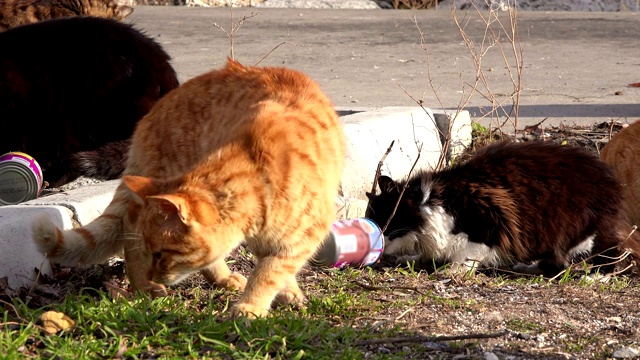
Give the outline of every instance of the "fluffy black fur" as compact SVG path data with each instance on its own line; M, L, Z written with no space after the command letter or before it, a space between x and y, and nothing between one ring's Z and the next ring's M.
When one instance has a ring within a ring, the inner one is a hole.
M62 185L82 175L103 179L117 178L123 171L130 137L138 120L147 113L156 101L179 84L168 54L152 39L131 26L115 20L90 17L74 17L52 20L16 27L0 34L0 140L0 154L9 151L22 151L34 157L43 168L44 179L54 186Z
M538 262L537 267L524 269L550 276L558 273L576 258L603 253L592 260L597 265L608 263L626 247L633 249L638 264L639 238L635 233L627 240L631 228L625 219L624 205L620 186L608 165L580 148L536 141L527 143L500 142L481 149L467 162L439 172L420 171L408 179L397 183L385 176L379 178L381 194L367 194L370 200L366 216L383 226L388 220L405 185L406 189L395 214L385 232L390 253L414 245L423 262L440 261L464 262L470 256L492 265L512 265L518 263ZM477 249L479 244L487 246L478 254L465 253L466 249ZM405 241L407 246L394 246L393 241ZM594 235L590 246L584 241ZM609 272L612 267L608 266L602 269Z

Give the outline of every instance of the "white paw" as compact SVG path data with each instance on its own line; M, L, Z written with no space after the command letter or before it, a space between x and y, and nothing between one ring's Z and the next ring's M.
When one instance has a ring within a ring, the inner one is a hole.
M600 273L592 273L594 274L584 275L580 279L588 283L596 283L594 282L601 283L606 283L610 281L611 280L611 276L602 274Z
M43 253L50 253L56 246L58 239L58 235L59 231L50 219L46 216L41 216L33 221L32 226L32 237L39 251Z
M538 262L531 264L530 265L519 263L513 266L512 269L514 272L522 274L535 275L543 275L544 273L540 268Z
M475 274L476 269L479 267L479 263L475 261L468 261L463 263L457 262L452 262L449 266L445 267L444 272L450 276L463 275L471 275Z

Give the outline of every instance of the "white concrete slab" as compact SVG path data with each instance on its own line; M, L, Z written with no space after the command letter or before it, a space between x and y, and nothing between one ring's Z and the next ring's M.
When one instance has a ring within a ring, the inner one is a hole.
M366 111L356 112L341 117L347 141L347 153L342 182L342 190L344 198L366 199L365 192L370 191L378 164L393 140L393 148L387 157L382 168L383 173L394 178L406 176L417 158L420 150L420 157L416 166L422 168L435 165L440 155L441 145L438 132L433 114L430 109L422 109L418 107L386 107Z
M69 191L42 197L20 204L20 206L63 206L69 209L73 214L73 218L78 224L83 225L88 223L100 215L110 202L120 181L121 180L112 180L86 186Z
M49 216L58 227L68 229L72 228L72 213L68 208L61 206L37 206L12 205L0 207L0 253L2 257L0 264L0 277L7 277L9 285L14 290L22 286L30 286L36 278L36 273L34 269L39 268L44 273L50 273L51 269L49 262L43 255L38 252L31 236L31 224L33 220L42 215Z

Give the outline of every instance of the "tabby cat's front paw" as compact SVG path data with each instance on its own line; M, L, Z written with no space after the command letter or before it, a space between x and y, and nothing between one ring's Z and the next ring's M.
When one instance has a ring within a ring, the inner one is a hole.
M269 308L259 307L251 304L243 303L238 303L232 307L230 311L232 317L246 317L249 319L253 319L267 316L269 312Z
M147 285L141 289L140 290L146 294L147 294L153 299L154 299L167 296L168 294L165 286L160 284L152 283L148 285Z
M285 288L279 292L275 299L275 302L280 305L289 305L302 306L306 300L304 295L299 288L292 289L290 288Z
M231 290L235 290L241 292L243 292L245 288L247 283L247 279L242 275L238 273L232 273L226 278L218 280L216 283L219 287L222 287Z

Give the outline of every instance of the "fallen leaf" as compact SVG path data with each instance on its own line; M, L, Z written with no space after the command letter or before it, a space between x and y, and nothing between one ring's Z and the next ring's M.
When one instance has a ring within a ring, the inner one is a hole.
M640 82L638 83L633 83L627 85L630 87L640 87Z
M67 330L75 326L75 321L63 313L54 311L47 311L40 315L39 320L41 323L43 330L49 335L53 335L60 331Z

